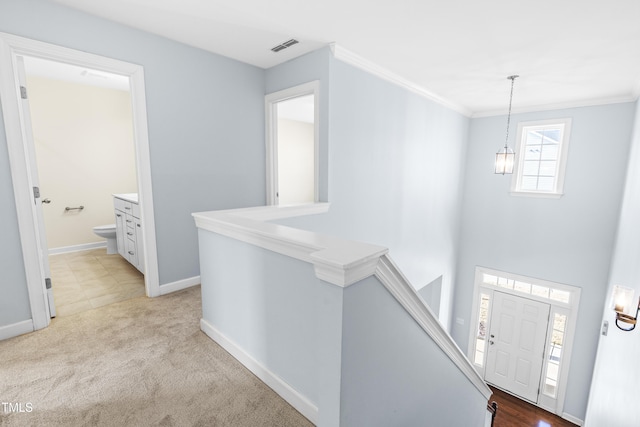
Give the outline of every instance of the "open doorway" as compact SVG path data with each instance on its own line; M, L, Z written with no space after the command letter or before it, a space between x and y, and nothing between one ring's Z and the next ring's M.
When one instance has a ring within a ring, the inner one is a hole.
M143 225L141 238L145 247L144 262L145 291L148 296L156 296L160 294L155 233L146 110L144 75L142 66L7 34L0 32L0 66L4 70L0 75L0 98L5 126L11 171L27 286L34 330L48 326L51 314L47 289L47 245L41 240L44 235L42 199L40 195L34 145L26 106L26 89L22 89L25 79L23 57L28 56L88 68L98 71L122 75L129 79L133 117L133 129L140 213Z
M138 195L137 184L132 110L129 77L34 57L24 56L27 98L30 112L34 151L42 203L43 225L50 269L51 286L50 315L65 316L145 294L144 275L116 251L108 250L107 242L115 244L114 194Z
M319 81L312 82L269 94L265 98L267 157L267 205L286 205L318 202L318 176L319 164L318 160L319 122Z

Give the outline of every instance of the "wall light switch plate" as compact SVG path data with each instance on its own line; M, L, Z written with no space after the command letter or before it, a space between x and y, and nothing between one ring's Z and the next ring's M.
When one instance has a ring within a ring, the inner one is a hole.
M605 320L603 323L601 333L603 336L607 336L608 332L608 330L609 322Z

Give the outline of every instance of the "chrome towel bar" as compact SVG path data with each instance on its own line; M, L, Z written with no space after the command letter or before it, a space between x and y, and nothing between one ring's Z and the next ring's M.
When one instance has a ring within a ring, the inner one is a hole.
M65 207L65 211L77 210L81 210L80 211L84 209L84 206L80 206L78 207L72 207L74 208L69 207Z

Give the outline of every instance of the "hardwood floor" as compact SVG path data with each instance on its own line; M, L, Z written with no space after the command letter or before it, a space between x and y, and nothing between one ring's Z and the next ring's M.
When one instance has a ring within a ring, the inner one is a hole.
M489 401L496 401L498 408L497 414L494 423L494 427L575 427L576 425L544 410L519 399L494 387L490 387L494 392Z

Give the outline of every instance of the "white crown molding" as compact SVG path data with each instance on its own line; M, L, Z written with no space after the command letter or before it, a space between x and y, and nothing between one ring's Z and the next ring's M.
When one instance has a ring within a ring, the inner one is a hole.
M477 118L499 116L508 114L504 108L498 109L474 112L463 106L452 102L435 94L420 86L354 53L335 43L331 43L330 47L335 58L372 74L382 79L393 83L465 116L471 118ZM633 102L637 101L640 96L640 79L629 95L555 103L543 104L512 109L512 114L537 112L602 105Z
M467 117L472 117L472 112L463 106L453 103L402 77L342 47L335 43L331 43L330 47L335 58L341 61L368 72L382 79L395 84L443 106L459 113Z
M561 103L555 103L517 108L512 108L512 115L517 114L548 111L595 106L632 102L637 101L638 97L637 95L624 96L576 101L572 101ZM503 108L498 110L491 110L476 112L469 117L473 118L479 118L501 116L506 116L507 112ZM640 84L638 88L640 91Z

